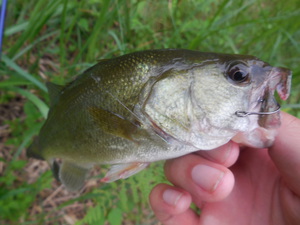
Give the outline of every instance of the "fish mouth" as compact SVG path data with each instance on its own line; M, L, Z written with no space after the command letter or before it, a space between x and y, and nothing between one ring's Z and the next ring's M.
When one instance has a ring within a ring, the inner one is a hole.
M240 144L256 148L263 148L271 146L273 143L277 132L276 128L277 128L281 125L280 112L280 105L276 100L274 96L275 90L278 92L279 96L282 100L286 100L289 97L291 84L291 79L292 75L291 71L285 68L275 67L271 67L266 75L267 77L263 83L253 90L253 91L258 93L258 95L253 96L254 106L249 112L241 111L237 111L235 114L239 117L244 117L254 115L258 115L257 119L252 117L253 125L253 129L251 129L247 132L240 132L231 139ZM259 126L255 126L256 123ZM253 122L256 120L258 122Z
M259 115L258 124L260 127L269 128L275 128L280 126L280 111L281 105L275 100L274 94L276 89L279 95L282 100L286 100L289 96L290 92L291 80L291 71L285 68L276 67L272 67L268 75L268 79L260 85L259 89L262 89L262 91L258 91L258 93L262 93L258 98L256 95L255 99L257 99L255 106L256 109L260 108L258 112L256 111L236 111L235 115L239 117L245 117L251 115Z
M260 109L258 121L258 126L268 129L275 128L279 127L281 123L280 120L280 106L274 97L275 89L282 100L286 100L289 97L291 85L291 80L292 74L290 70L285 68L277 67L273 67L270 72L267 81L266 79L267 84L265 87L262 97L259 98L260 105Z

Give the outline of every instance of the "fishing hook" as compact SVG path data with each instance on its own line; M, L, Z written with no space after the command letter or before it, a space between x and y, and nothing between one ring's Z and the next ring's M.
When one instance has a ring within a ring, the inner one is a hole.
M269 115L274 114L280 111L281 107L279 103L277 103L277 109L273 111L265 112L254 112L240 111L236 111L235 114L236 116L241 117L245 117L251 115Z

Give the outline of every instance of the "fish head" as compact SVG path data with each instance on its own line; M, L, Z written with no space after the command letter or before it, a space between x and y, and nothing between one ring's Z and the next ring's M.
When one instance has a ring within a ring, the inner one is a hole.
M232 140L243 145L259 148L267 147L272 144L276 135L276 130L280 125L280 106L273 95L276 89L281 99L286 100L290 94L291 76L291 71L285 68L273 67L267 63L252 56L228 55L222 55L215 63L209 63L199 70L198 75L196 75L193 90L194 96L193 100L196 107L196 115L198 112L199 130L203 132L210 134L216 138L227 137L231 136Z
M170 136L182 143L193 146L197 149L209 150L227 143L230 139L241 144L258 148L270 146L274 140L276 129L280 124L280 118L279 105L274 97L275 89L283 100L287 99L290 91L291 73L288 69L271 66L267 63L253 56L209 53L203 53L192 59L187 60L180 59L175 68L164 73L150 85L146 93L150 93L143 101L144 111L157 133L166 137Z

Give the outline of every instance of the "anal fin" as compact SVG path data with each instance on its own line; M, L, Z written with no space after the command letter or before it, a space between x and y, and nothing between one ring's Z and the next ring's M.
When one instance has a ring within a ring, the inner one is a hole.
M86 175L89 169L77 165L73 163L64 161L59 171L59 180L65 185L68 190L73 191L77 191L81 188L83 187Z
M115 181L119 179L124 179L129 177L139 172L148 166L151 163L147 163L135 162L136 163L132 163L122 164L112 165L112 166L108 172L105 176L105 177L101 179L101 181L107 183Z

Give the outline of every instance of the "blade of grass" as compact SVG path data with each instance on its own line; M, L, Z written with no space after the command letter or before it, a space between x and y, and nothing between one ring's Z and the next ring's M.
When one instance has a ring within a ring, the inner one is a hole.
M28 27L22 34L15 44L14 44L10 50L8 55L11 57L15 55L23 45L26 41L30 41L36 36L37 36L43 27L47 22L52 15L54 14L58 7L61 3L61 0L51 1L42 0L38 1L30 16Z
M7 79L9 80L1 81L0 84L0 88L4 88L14 86L26 85L30 85L32 83L26 80L21 79L17 80Z
M108 30L108 34L112 36L116 43L116 46L117 44L119 51L120 49L121 54L124 54L125 51L124 44L122 44L120 39L118 37L114 31L110 30L109 32Z
M290 41L295 49L296 49L299 54L300 52L300 50L299 39L298 42L296 41L288 31L284 30L283 31L283 32L287 37Z
M282 34L279 30L276 40L276 41L273 46L272 50L269 57L269 61L271 61L276 54L280 46L280 43L282 43Z
M12 59L12 61L14 61L21 57L23 55L27 52L33 48L39 43L51 37L55 37L54 36L59 34L61 32L59 31L54 31L49 33L48 33L36 39L30 44L26 45L24 48L19 50L18 53L16 53Z
M224 0L220 6L219 6L217 11L209 22L207 27L208 31L213 25L217 19L220 14L221 16L222 11L223 12L227 5L230 1L231 0ZM232 16L233 16L233 13L229 14Z
M65 27L67 14L67 8L68 0L64 0L63 5L63 9L61 17L61 31L59 40L60 46L60 63L64 65L67 57L66 56L65 45L66 47L66 39L64 38L65 34Z
M227 41L229 46L230 46L234 54L239 54L239 51L236 45L232 39L232 38L228 36L224 36L224 39L225 37Z
M25 97L33 103L39 110L42 116L43 116L46 120L49 109L49 108L45 103L36 96L30 92L26 90L16 87L9 87L8 89L15 92L20 94Z
M3 54L2 59L8 67L12 68L15 71L21 76L26 79L30 81L31 82L39 88L45 92L47 92L47 89L45 85L38 80L33 76L32 75L25 71L14 62L5 55L4 56Z
M65 39L64 42L67 42L68 40L72 40L71 35L72 35L72 31L74 31L74 28L78 21L81 15L80 10L78 10L78 11L73 18L67 30L67 33L63 36L60 37ZM78 4L76 8L81 9L83 6L85 2L86 1L80 1L75 4ZM64 50L63 48L62 50Z
M100 34L103 30L103 25L108 26L113 22L112 17L116 12L116 10L114 6L110 11L111 3L115 1L104 1L102 5L101 4L101 9L99 15L91 33L89 37L86 41L84 45L79 48L80 50L77 56L74 61L76 64L82 56L83 52L87 49L88 49L87 53L87 57L88 61L91 60L95 60L93 52L95 52L95 50L98 46L97 42L99 41Z
M5 29L4 35L7 37L22 31L26 30L29 24L29 21L24 21L26 22L23 22L19 24L14 25Z
M214 14L212 18L209 18L207 25L205 28L206 32L207 30L207 34L208 36L209 32L213 26L213 25L218 18L218 17L223 11L230 0L224 0L218 8L217 12ZM189 48L191 48L193 49L200 45L200 41L201 43L205 38L201 32L200 34L195 37L191 42L189 46Z
M3 195L0 195L0 199L1 201L5 200L5 199L18 194L30 191L32 189L30 188L21 188L14 190L10 190L10 191Z

